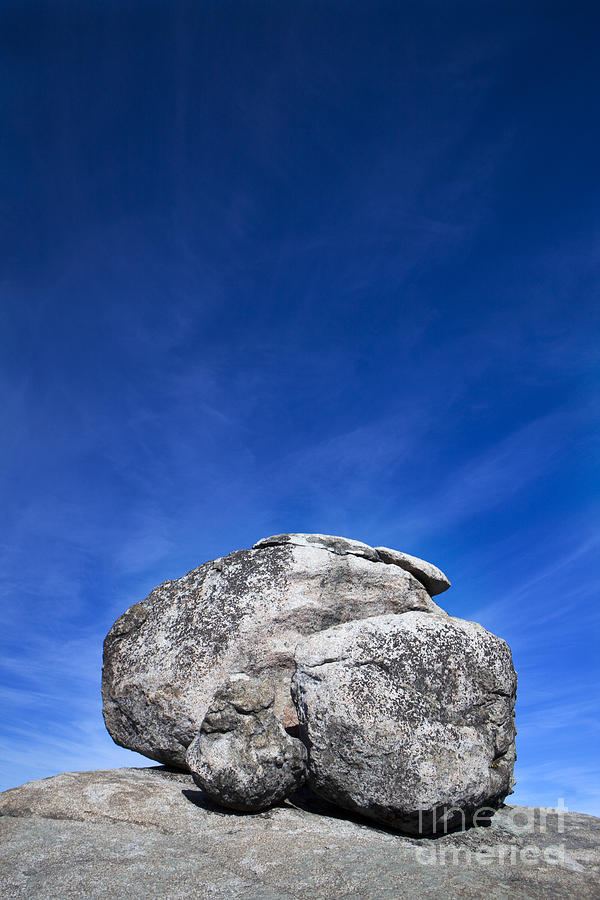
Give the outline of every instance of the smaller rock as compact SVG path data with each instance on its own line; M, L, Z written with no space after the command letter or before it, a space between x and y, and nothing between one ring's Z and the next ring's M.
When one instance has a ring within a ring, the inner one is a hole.
M186 761L197 785L208 794L211 799L222 806L245 812L259 811L285 798L302 786L306 778L306 748L302 742L288 735L274 713L274 685L268 679L251 679L247 674L237 674L230 677L217 692L203 720L199 733L188 748Z
M396 550L384 547L377 547L375 549L381 561L387 564L396 565L413 575L426 589L431 597L444 592L451 587L451 583L445 574L436 566L424 560Z
M375 562L379 560L378 555L373 548L363 542L338 536L320 534L298 533L276 535L262 539L252 546L254 550L274 546L289 545L301 547L316 547L341 556L349 555L361 557Z

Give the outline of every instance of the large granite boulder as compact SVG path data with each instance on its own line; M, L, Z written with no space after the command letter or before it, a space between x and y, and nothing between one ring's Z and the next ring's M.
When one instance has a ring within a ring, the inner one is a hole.
M309 749L309 785L321 796L341 806L407 832L425 834L469 823L477 809L497 807L511 790L515 748L514 706L517 682L508 645L479 625L464 620L419 612L407 612L399 616L385 615L338 625L306 639L296 650L297 668L291 685L300 718L300 734Z
M237 674L230 677L216 693L204 718L199 733L189 747L186 756L186 761L197 785L205 791L212 800L227 808L248 812L262 810L283 799L303 786L306 776L306 748L301 741L289 735L273 712L274 688L270 679L252 679L244 674Z
M255 549L238 551L198 567L178 580L165 582L119 618L105 639L102 687L104 721L115 742L158 761L185 768L185 752L199 729L217 687L232 673L243 672L253 677L268 676L275 686L275 713L287 728L298 723L289 693L295 645L305 637L339 623L381 614L396 614L414 610L442 613L420 582L399 566L384 564L373 549L362 543L324 535L280 535L259 542Z
M189 774L154 767L63 774L0 793L0 896L14 900L47 900L51 898L93 898L97 900L145 900L149 898L223 898L229 900L335 900L347 896L364 900L396 900L400 897L507 900L513 898L583 900L597 896L600 877L600 819L581 814L523 807L502 807L487 827L477 827L422 841L362 823L304 792L260 814L238 816L215 807L197 788Z

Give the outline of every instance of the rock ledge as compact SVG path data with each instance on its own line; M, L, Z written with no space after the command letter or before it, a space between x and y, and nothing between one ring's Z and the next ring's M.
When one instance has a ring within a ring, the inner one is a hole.
M157 767L63 774L0 793L0 893L3 897L39 900L47 897L144 900L149 896L166 898L211 897L275 900L352 897L394 900L400 896L482 898L589 898L597 896L600 871L600 819L576 813L563 814L527 807L502 807L488 825L429 839L410 838L365 824L302 792L264 813L239 816L215 807L197 788L190 775Z

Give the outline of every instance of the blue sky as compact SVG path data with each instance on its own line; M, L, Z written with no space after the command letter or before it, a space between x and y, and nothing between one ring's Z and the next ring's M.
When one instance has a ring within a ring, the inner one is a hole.
M600 235L598 11L592 3L332 2L6 2L1 13L2 168L0 319L0 392L5 424L1 444L0 787L63 771L145 763L145 759L114 746L103 727L99 690L102 639L116 617L160 582L272 533L302 530L340 534L424 556L448 572L454 587L440 599L450 613L480 622L510 642L519 676L517 789L513 800L600 813L598 682Z

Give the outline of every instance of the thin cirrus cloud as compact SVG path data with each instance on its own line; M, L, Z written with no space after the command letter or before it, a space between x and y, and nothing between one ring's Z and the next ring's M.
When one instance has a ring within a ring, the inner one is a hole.
M473 519L498 506L508 506L537 479L543 479L561 460L578 437L577 426L589 419L589 410L559 409L530 422L486 448L484 452L462 462L454 469L440 473L439 483L429 490L426 501L408 491L397 514L405 530L417 541L432 536L436 531L453 528L464 520ZM395 488L395 503L405 483L410 483L424 446L431 445L431 457L436 461L436 420L413 412L406 416L397 415L319 443L291 455L283 461L280 477L283 483L287 477L289 490L298 490L324 506L345 486L344 497L350 503L354 497L359 502L378 485ZM389 523L395 514L384 501L378 509Z
M1 669L3 687L0 691L0 701L6 721L0 741L0 783L3 788L14 786L14 771L27 771L30 778L46 777L59 771L72 771L84 768L145 764L141 757L114 746L104 729L100 713L99 679L101 635L88 630L88 635L65 639L64 634L24 636L20 643L3 654Z
M448 477L438 496L432 499L439 512L434 519L438 528L448 528L465 518L473 517L495 506L509 504L521 491L538 478L542 478L558 464L562 456L568 451L570 443L576 439L576 427L586 415L586 410L561 409L528 423L486 449L485 453L466 461ZM418 519L413 525L419 531Z

